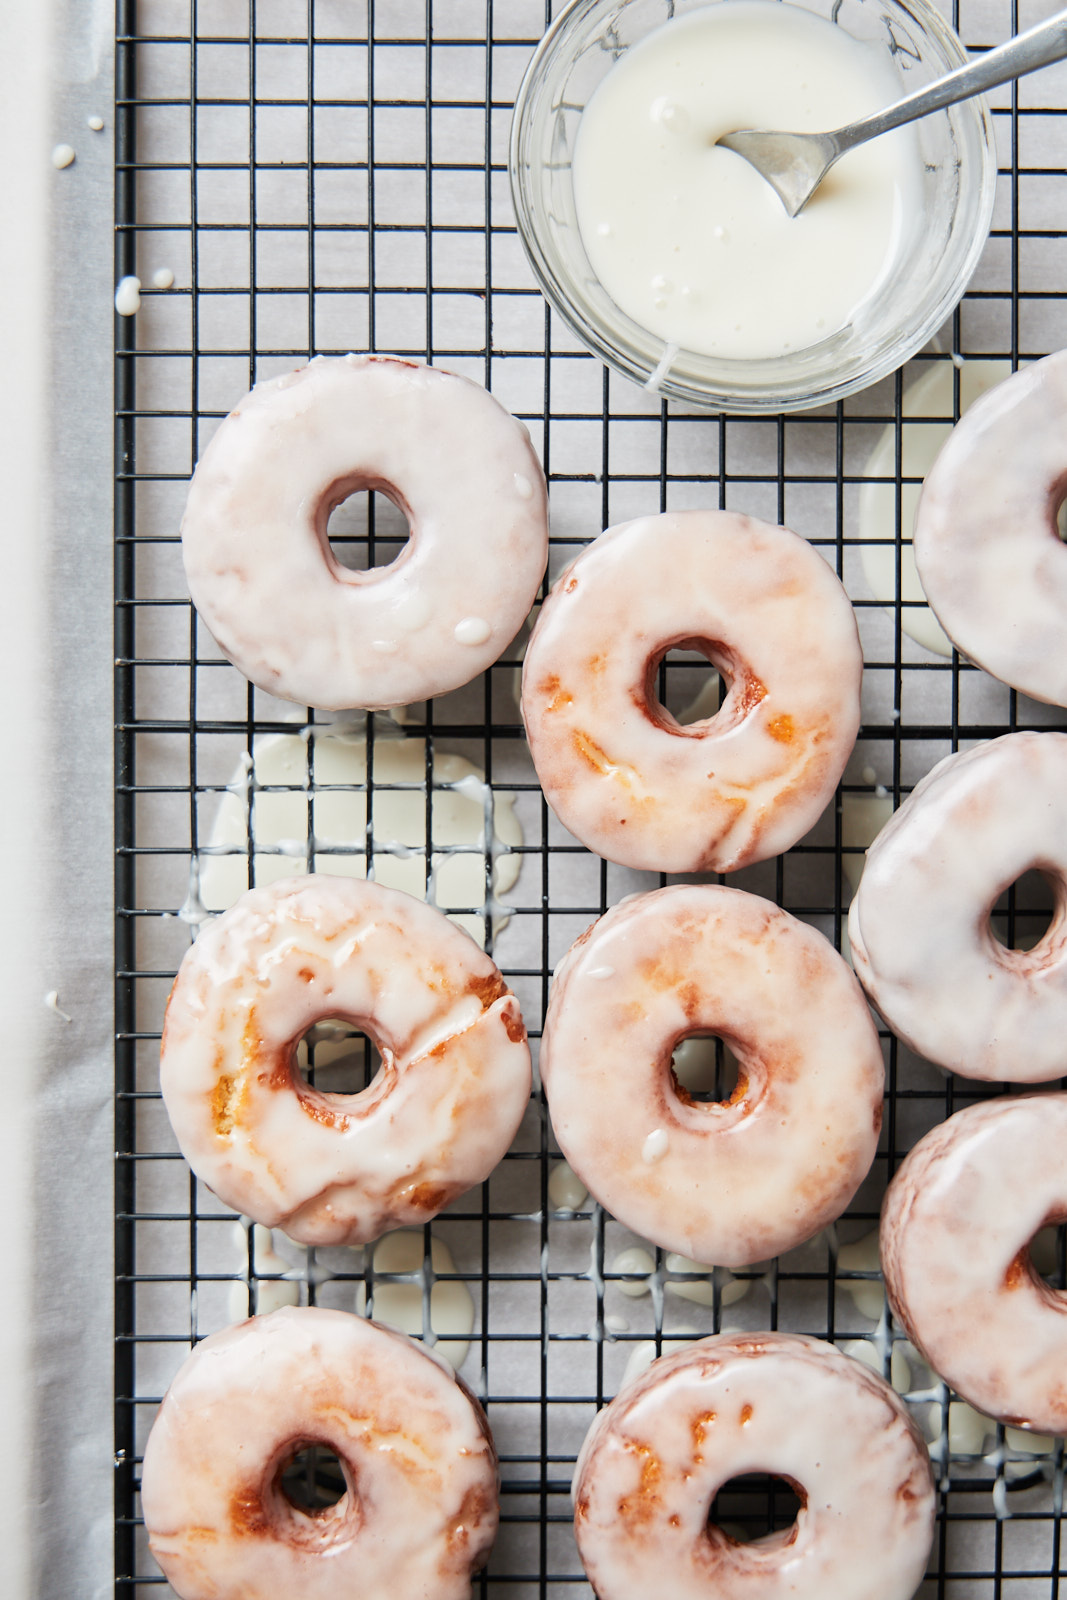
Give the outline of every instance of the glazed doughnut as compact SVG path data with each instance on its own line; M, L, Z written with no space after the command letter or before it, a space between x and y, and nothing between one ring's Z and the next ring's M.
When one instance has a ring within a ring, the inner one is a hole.
M1027 1248L1037 1231L1067 1218L1067 1093L998 1098L966 1107L924 1136L902 1163L885 1196L880 1234L883 1274L893 1313L930 1366L974 1408L1007 1424L1045 1434L1067 1434L1067 1300L1038 1277Z
M573 1485L576 1537L584 1567L599 1600L645 1600L660 1594L679 1600L749 1600L786 1594L794 1600L910 1600L923 1576L934 1530L935 1497L928 1451L895 1391L870 1369L819 1340L791 1334L759 1333L710 1337L658 1360L599 1413L579 1453ZM715 1494L730 1479L750 1473L769 1473L789 1481L802 1503L793 1528L750 1543L740 1544L707 1518Z
M332 1309L287 1307L216 1333L196 1346L165 1395L145 1449L140 1497L152 1553L181 1600L351 1600L395 1594L434 1600L468 1600L470 1576L488 1558L498 1521L496 1456L482 1408L450 1368L408 1338L362 1318ZM292 1458L312 1443L330 1447L341 1462L348 1490L334 1506L313 1513L294 1506L281 1487L281 1473Z
M1037 700L1067 706L1067 550L1057 534L1056 514L1067 487L1067 352L1060 352L1019 371L977 401L952 431L925 480L915 518L912 547L925 594L945 632L961 652L996 677Z
M320 875L288 879L248 892L228 911L205 927L183 960L168 1004L159 1066L163 1096L178 1143L194 1172L233 1209L306 1244L357 1244L374 1239L388 1228L427 1221L458 1195L485 1179L507 1150L528 1102L532 1065L519 1008L493 961L439 911L401 892L353 878ZM383 1063L373 1082L358 1095L324 1093L309 1086L294 1066L295 1045L314 1023L329 1018L346 1019L378 1041Z
M848 919L853 965L874 1005L895 1033L917 1053L955 1073L977 1079L1035 1084L1067 1074L1067 734L1021 731L945 758L924 778L875 839ZM988 915L1001 892L1032 868L1041 871L1055 886L1055 913L1044 938L1030 951L1005 949L993 936Z
M606 530L563 572L544 604L525 655L521 705L537 776L558 819L587 847L624 866L670 872L731 871L786 850L814 824L833 794L859 730L862 659L854 614L844 590L827 562L802 537L747 517L722 511L687 511L647 517ZM717 716L682 727L656 699L654 680L661 659L675 646L702 651L729 680L729 693Z
M195 470L182 526L183 556L191 597L223 652L252 682L282 698L324 709L403 706L464 685L496 660L524 622L548 560L545 479L525 429L480 386L450 373L390 357L353 355L324 360L255 387L221 424ZM408 516L410 542L389 566L362 572L339 566L327 541L331 510L360 488L382 491Z
M566 1161L598 1201L624 1225L666 1249L698 1261L734 1267L772 1258L809 1238L844 1210L875 1158L881 1120L885 1073L878 1036L860 988L846 964L822 935L762 898L724 887L679 885L632 897L611 910L577 941L556 971L544 1025L539 1065L555 1133ZM681 1039L699 1032L722 1036L739 1060L738 1085L728 1102L694 1102L673 1076L672 1050Z

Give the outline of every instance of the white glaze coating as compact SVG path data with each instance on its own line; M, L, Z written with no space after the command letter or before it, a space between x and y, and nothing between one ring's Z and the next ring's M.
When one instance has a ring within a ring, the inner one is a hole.
M555 1133L566 1160L597 1199L628 1228L666 1248L701 1262L737 1267L768 1259L810 1237L843 1211L874 1160L881 1120L885 1073L877 1033L854 975L822 935L757 896L722 887L678 885L635 897L610 911L577 941L557 971L545 1020L539 1065ZM671 1082L671 1052L679 1038L700 1030L723 1036L739 1061L738 1086L728 1103L696 1103ZM665 1133L668 1147L650 1161L648 1145L655 1132ZM589 973L607 962L617 975L607 984Z
M574 1480L575 1530L583 1565L600 1600L646 1600L659 1594L680 1600L754 1600L787 1595L793 1600L910 1600L925 1571L934 1526L935 1496L926 1446L900 1400L879 1376L822 1341L791 1334L759 1333L711 1337L658 1360L599 1413L579 1453ZM803 1503L792 1529L742 1545L706 1519L717 1490L734 1476L768 1472L791 1481Z
M881 1255L886 1287L894 1313L930 1366L977 1409L1004 1422L1047 1434L1067 1434L1067 1296L1048 1287L1037 1275L1026 1247L1044 1225L1067 1218L1067 1093L1000 1098L964 1108L922 1138L898 1170L885 1196L881 1228Z
M447 1367L404 1336L347 1313L317 1308L285 1308L218 1333L200 1343L179 1371L161 1405L145 1451L141 1498L152 1551L181 1600L353 1600L393 1594L436 1600L468 1600L470 1573L486 1562L498 1517L496 1458L485 1417L472 1395ZM349 1490L335 1506L313 1515L295 1508L279 1486L280 1471L291 1457L312 1442L330 1446L343 1463Z
M160 1070L163 1097L179 1144L194 1171L233 1208L306 1244L356 1244L375 1238L388 1228L427 1221L455 1197L488 1176L509 1146L528 1102L531 1073L529 1050L517 1003L491 959L439 912L407 895L363 880L319 875L285 880L246 893L231 910L206 926L182 962L165 1017ZM317 1020L343 1017L377 1038L383 1065L373 1082L358 1095L326 1094L310 1088L293 1068L294 1045Z
M1041 1083L1067 1072L1067 734L1021 731L945 758L924 778L874 841L848 918L852 961L869 997L895 1033L917 1053L962 1076L993 1081ZM988 915L999 894L1032 867L1042 870L1054 881L1056 908L1051 926L1033 950L1008 950L993 937Z
M622 865L669 872L730 871L788 849L814 824L831 797L857 736L862 658L852 606L831 568L806 541L789 531L732 512L686 511L643 518L606 530L561 575L544 605L525 655L521 706L537 774L551 806L565 826L588 847ZM703 650L733 681L719 715L682 727L655 699L655 672L661 657L676 646Z
M926 478L918 506L913 537L914 554L923 589L942 627L960 651L999 679L1038 700L1067 706L1067 550L1057 535L1056 514L1067 478L1067 352L1056 353L1017 373L975 403L953 431Z
M191 597L223 651L255 684L286 699L324 709L403 706L455 689L495 661L523 623L541 580L547 557L547 500L544 477L525 429L480 386L444 371L393 358L361 356L325 359L255 387L221 425L196 468L182 525L183 555ZM359 573L339 566L328 545L327 524L332 509L359 489L381 489L400 506L409 520L410 542L390 566ZM486 623L478 638L456 638L456 625L474 616Z
M141 302L140 294L141 284L138 277L131 275L121 278L116 287L114 302L116 311L119 315L127 317L134 315L140 310Z

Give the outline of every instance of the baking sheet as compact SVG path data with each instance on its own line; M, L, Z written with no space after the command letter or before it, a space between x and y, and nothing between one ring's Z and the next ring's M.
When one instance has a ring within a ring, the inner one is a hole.
M127 246L146 291L132 328L135 414L120 425L120 481L131 500L131 664L122 670L120 751L134 782L122 844L135 946L120 1048L129 1141L119 1152L130 1212L118 1226L123 1273L118 1440L121 1485L132 1487L157 1399L192 1343L232 1317L234 1288L255 1277L229 1214L184 1168L155 1092L159 1026L169 981L199 921L199 882L220 805L258 739L292 730L291 709L246 685L190 614L175 537L188 474L219 419L253 380L288 370L311 355L371 347L431 359L483 382L528 423L550 478L553 543L549 579L603 526L647 511L718 503L794 526L838 568L856 605L865 649L864 724L841 800L899 799L950 748L1018 726L1064 726L1061 712L1025 701L969 667L930 655L903 632L901 604L877 604L864 577L859 506L866 463L883 430L899 419L907 387L937 362L956 376L978 358L1027 359L1064 342L1060 229L1067 218L1062 67L1045 73L994 98L1002 171L994 233L964 307L923 359L840 407L776 422L714 418L659 404L579 351L537 294L514 233L504 169L510 100L548 13L528 0L378 4L142 0L136 47L136 185ZM834 1266L836 1249L869 1235L890 1170L923 1130L977 1095L885 1039L891 1103L876 1168L835 1232L738 1278L743 1298L722 1274L704 1277L704 1305L658 1252L647 1294L634 1298L617 1260L640 1242L589 1202L561 1211L547 1187L558 1158L539 1102L499 1171L435 1222L475 1300L475 1336L462 1371L485 1400L502 1460L504 1521L482 1593L586 1595L570 1527L569 1476L583 1433L639 1344L734 1327L776 1326L866 1344L887 1361L893 1330L856 1288L870 1280ZM434 751L465 757L486 777L490 797L511 793L523 831L522 868L493 948L537 1037L553 965L590 920L625 894L663 880L609 866L575 844L544 807L522 736L515 698L518 646L482 680L402 719L347 719L347 738L430 740ZM924 1596L1027 1597L1054 1594L1062 1468L1058 1452L1031 1488L1008 1488L1018 1453L997 1429L973 1450L944 1460L940 1525ZM856 813L831 809L800 848L730 880L774 899L840 942ZM367 1252L289 1252L300 1298L354 1310L360 1286L380 1287ZM119 1592L165 1593L140 1529L119 1523ZM958 23L969 46L996 42L1040 13L985 3L961 7ZM390 857L389 784L377 779L366 797L352 788L353 840L369 813L373 856ZM667 703L682 706L700 686L691 666L669 671ZM292 788L315 801L314 735ZM913 426L946 426L960 395L953 375L941 414ZM369 528L358 506L346 526L358 549ZM445 777L431 767L415 790L440 796ZM947 1419L941 1388L915 1403ZM176 274L172 289L146 292L160 267ZM469 906L487 933L497 907ZM304 862L279 849L269 870ZM378 555L396 526L377 521Z

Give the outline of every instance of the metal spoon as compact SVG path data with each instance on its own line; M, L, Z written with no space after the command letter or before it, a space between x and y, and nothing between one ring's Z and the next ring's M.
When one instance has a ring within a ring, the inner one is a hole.
M883 110L838 129L822 133L798 133L747 129L724 134L714 142L742 156L766 179L780 197L789 216L798 215L835 162L849 150L888 131L995 86L1067 57L1067 11L1063 11L988 53Z

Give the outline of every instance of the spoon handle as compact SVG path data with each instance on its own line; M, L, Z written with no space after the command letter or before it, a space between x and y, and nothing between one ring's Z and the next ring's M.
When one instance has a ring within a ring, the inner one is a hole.
M1067 11L1063 11L882 111L841 128L833 135L840 154L861 142L1000 84L1067 57Z

